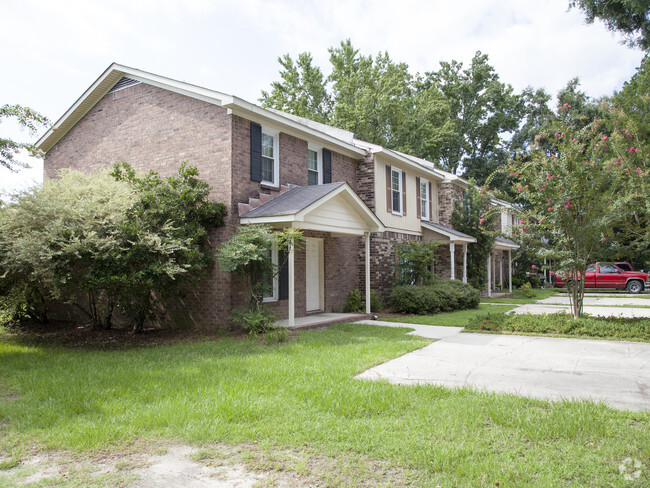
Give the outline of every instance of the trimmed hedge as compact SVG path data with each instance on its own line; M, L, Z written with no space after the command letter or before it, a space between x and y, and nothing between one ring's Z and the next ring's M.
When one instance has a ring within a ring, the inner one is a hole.
M546 315L518 315L488 314L476 317L468 322L465 330L479 332L500 332L526 334L568 336L650 342L650 319L644 318L597 317L585 315L577 319L566 313L557 313Z
M391 305L395 312L413 314L433 314L474 308L478 307L480 300L480 293L469 285L456 280L438 280L432 284L424 286L406 285L394 286L391 293Z

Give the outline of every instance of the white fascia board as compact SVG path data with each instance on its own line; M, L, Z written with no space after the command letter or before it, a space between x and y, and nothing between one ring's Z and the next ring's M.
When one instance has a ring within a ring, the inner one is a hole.
M348 143L305 125L301 124L283 116L258 106L240 98L233 96L229 102L223 104L234 114L259 123L277 127L283 132L304 139L308 136L309 140L317 142L326 148L337 148L336 152L355 158L364 157L366 154L366 150Z
M312 222L300 222L293 225L294 228L324 232L328 232L340 235L344 235L363 236L367 230L363 229L355 229L344 227L340 227L328 225L322 225Z
M386 229L383 224L351 188L347 182L321 198L296 214L296 221L302 221L307 214L329 201L343 192L356 203L357 207L362 211L361 217L369 224L369 232L382 232Z
M382 147L382 148L373 151L374 154L380 154L384 155L390 159L392 159L408 166L416 170L426 174L430 177L432 177L434 181L438 181L443 179L439 173L435 169L427 167L413 160L391 150Z
M512 244L508 243L499 243L495 242L493 246L493 250L512 250L519 249L521 246L515 243Z
M295 215L283 215L279 216L261 217L240 218L240 224L244 225L261 224L277 224L292 223L296 221Z

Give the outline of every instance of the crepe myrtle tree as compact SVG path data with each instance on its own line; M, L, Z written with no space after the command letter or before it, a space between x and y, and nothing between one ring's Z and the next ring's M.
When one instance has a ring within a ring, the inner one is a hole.
M597 118L583 128L577 128L567 123L571 118L571 105L565 104L560 108L558 117L550 124L549 129L536 137L532 152L525 157L516 158L510 165L510 176L515 180L515 189L519 199L526 201L525 216L518 232L523 241L532 242L543 239L548 243L549 251L555 257L558 271L565 273L567 277L573 317L577 319L583 312L585 268L597 257L602 247L611 238L613 226L629 209L638 191L638 187L649 174L644 166L640 149L634 145L629 129L615 121L615 131L605 131L605 121Z

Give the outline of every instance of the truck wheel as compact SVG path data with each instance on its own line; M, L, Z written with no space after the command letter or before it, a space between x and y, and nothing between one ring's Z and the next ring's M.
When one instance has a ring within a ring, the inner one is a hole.
M627 287L627 291L632 294L636 294L640 293L643 289L644 287L643 285L640 281L634 280L628 282Z

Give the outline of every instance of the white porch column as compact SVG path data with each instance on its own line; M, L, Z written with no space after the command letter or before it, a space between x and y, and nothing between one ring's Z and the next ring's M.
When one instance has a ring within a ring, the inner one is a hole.
M491 273L492 264L491 261L491 254L490 254L487 259L487 269L488 273L487 280L487 297L490 298L492 294L491 291L491 278L492 280Z
M511 251L509 248L508 253L509 273L508 271L509 278L509 292L512 293L512 264Z
M463 247L463 280L462 278L463 283L467 283L467 252L468 252L467 248L467 244L464 244Z
M289 253L288 258L288 327L293 329L295 322L295 305L294 307L295 299L295 280L294 273L295 275L294 256L294 243L292 238L289 244L288 249Z
M501 258L499 261L499 270L500 284L500 288L502 292L504 288L503 285L503 252L501 252Z
M371 314L371 305L370 282L370 232L365 232L365 273L366 303L366 314Z
M449 246L450 254L451 267L450 272L450 279L453 280L455 279L455 246L454 242L450 242Z

